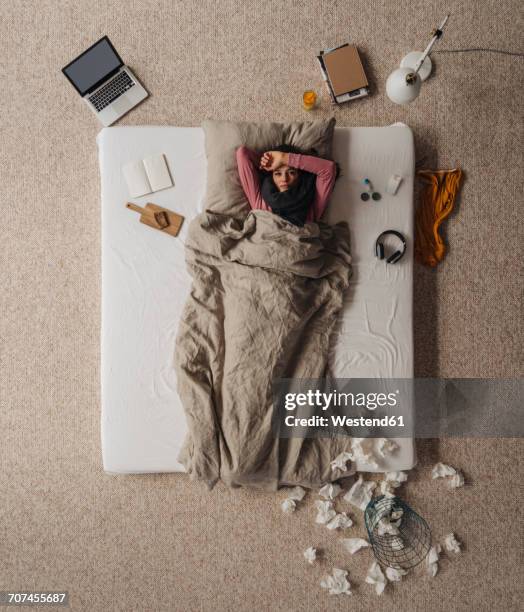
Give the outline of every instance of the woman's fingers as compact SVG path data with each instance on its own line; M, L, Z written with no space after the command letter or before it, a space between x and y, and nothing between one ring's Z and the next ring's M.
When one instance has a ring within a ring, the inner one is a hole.
M260 168L267 171L271 171L274 170L282 164L278 163L281 161L278 152L268 151L262 154L260 161Z
M272 168L271 167L272 161L272 157L270 153L266 152L262 155L260 164L262 168L267 170Z

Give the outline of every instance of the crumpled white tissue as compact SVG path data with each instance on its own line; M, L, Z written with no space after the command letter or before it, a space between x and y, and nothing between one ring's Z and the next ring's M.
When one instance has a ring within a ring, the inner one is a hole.
M301 501L304 497L306 493L306 490L299 486L295 486L290 492L288 496L288 498L293 500L296 501Z
M387 480L382 480L379 484L379 488L381 495L383 495L387 497L395 497L394 488L393 490L392 483L385 481Z
M331 463L331 467L332 471L339 470L344 471L348 470L346 465L348 461L353 461L354 457L352 453L345 451L337 456Z
M431 547L426 558L427 568L428 572L431 577L435 577L438 571L438 565L439 555L441 552L441 547L439 543Z
M433 479L446 477L450 477L448 481L448 486L451 488L455 488L462 487L465 481L462 472L458 470L451 466L441 463L437 463L432 470L432 477Z
M289 514L295 511L296 507L296 501L290 498L287 498L282 502L281 507L283 512Z
M348 571L337 568L333 568L332 576L326 576L320 583L322 588L328 589L329 594L334 594L336 595L343 594L352 595L350 588L351 586L347 579Z
M327 523L336 516L336 512L333 507L333 503L330 501L324 501L316 500L315 504L318 511L316 518L316 523L323 524Z
M372 481L364 481L361 474L358 479L352 486L343 498L346 501L364 511L371 500L372 496L372 493L376 486L376 482Z
M367 465L374 469L379 468L374 454L374 439L370 438L352 438L352 447L355 460Z
M389 483L392 488L398 488L402 483L407 481L408 477L406 473L401 471L394 471L385 473L385 481Z
M342 489L338 484L328 483L322 487L319 491L319 495L325 499L332 500L336 498L340 493Z
M305 489L299 486L297 486L290 490L288 497L282 502L281 507L283 512L289 514L295 511L296 507L296 502L301 501L304 497L306 493Z
M342 453L331 463L332 469L345 469L345 462L349 459L359 462L374 469L378 469L377 456L384 458L398 450L399 445L392 440L385 438L380 438L376 441L372 438L352 438L352 453Z
M310 547L305 550L303 554L303 555L307 562L312 565L315 562L317 553L316 549L314 547Z
M455 475L456 471L454 467L439 462L433 467L432 472L432 478L434 479L446 477Z
M375 585L375 590L377 595L381 595L386 587L386 579L378 563L375 560L371 565L368 571L367 575L365 579L366 583L373 584Z
M444 539L444 545L445 549L449 552L460 553L461 549L460 548L461 544L456 538L454 533L449 533L451 534L446 535Z
M454 475L450 478L448 482L448 486L451 488L458 488L464 486L465 481L464 478L463 474L459 471L457 470L455 475Z
M342 543L348 552L353 555L354 554L363 548L369 547L369 543L362 538L342 538Z
M392 440L385 438L379 438L377 441L377 451L381 457L385 458L387 456L393 453L399 449L399 445Z
M397 507L393 506L390 516L390 520L395 521L402 518L404 511L402 508Z
M331 530L340 529L347 529L353 525L353 521L348 517L346 513L335 514L337 515L327 523L326 527Z
M388 580L392 582L396 582L401 581L402 577L403 576L407 575L408 572L406 570L389 567L387 567L385 571L386 571L386 575Z
M383 514L374 528L378 536L390 535L393 536L400 536L399 528L402 522L404 512L403 508L393 501L391 498L384 507L384 514ZM397 546L396 550L404 548L401 538L395 538L395 545L398 539L400 543L400 548Z
M388 517L383 517L378 521L377 528L377 535L382 536L387 534L395 536L399 535L399 531L398 526L394 524L390 521Z

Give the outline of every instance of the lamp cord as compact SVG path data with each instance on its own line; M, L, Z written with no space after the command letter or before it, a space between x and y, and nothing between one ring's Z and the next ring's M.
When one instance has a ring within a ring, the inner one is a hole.
M510 51L491 48L468 48L464 49L439 49L432 52L432 54L439 53L455 53L466 52L483 51L503 54L520 57L524 56L524 53ZM426 161L427 157L426 155L416 162L415 167L422 165Z
M524 56L524 53L516 52L509 51L505 50L490 48L468 48L464 49L439 49L431 52L432 55L438 53L455 53L466 52L483 51L503 54L522 57Z

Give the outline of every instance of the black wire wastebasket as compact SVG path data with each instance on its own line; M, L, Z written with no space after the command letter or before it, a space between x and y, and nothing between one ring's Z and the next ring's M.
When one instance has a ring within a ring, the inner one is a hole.
M393 568L407 570L421 563L429 552L431 545L431 531L425 520L399 497L380 496L371 500L365 511L365 522L368 535L375 556L382 565Z

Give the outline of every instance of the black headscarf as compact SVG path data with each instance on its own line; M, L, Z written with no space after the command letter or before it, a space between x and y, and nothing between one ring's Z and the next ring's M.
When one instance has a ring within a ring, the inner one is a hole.
M314 200L315 194L316 175L302 170L300 170L297 182L286 191L280 192L273 179L272 173L264 173L261 185L261 194L263 199L272 211L297 226L302 226L305 224L308 211ZM297 149L291 146L282 145L274 149L282 152L293 153L298 153Z

